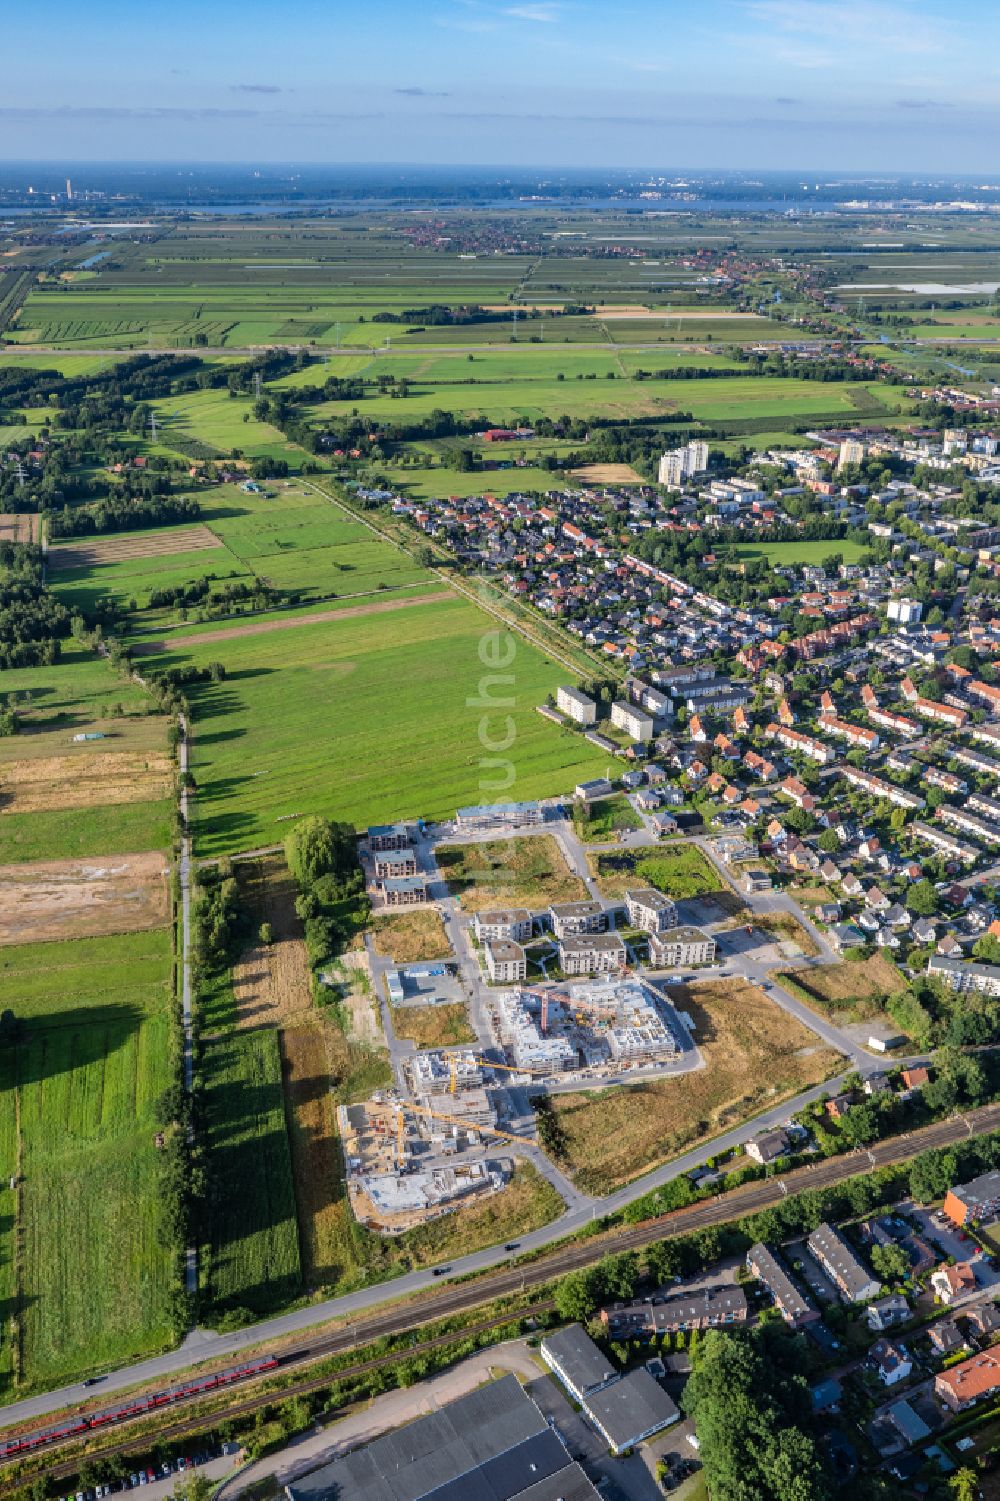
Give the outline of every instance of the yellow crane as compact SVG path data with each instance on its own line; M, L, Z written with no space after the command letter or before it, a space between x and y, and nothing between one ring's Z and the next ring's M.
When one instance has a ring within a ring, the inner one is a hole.
M539 1077L547 1077L553 1070L540 1070L497 1062L478 1054L474 1056L476 1061L486 1068L505 1071L517 1074L527 1074Z
M488 1132L507 1140L525 1145L531 1145L525 1138L503 1130L493 1125L473 1123L411 1103L399 1107L400 1112L399 1119L402 1124L404 1110L409 1110L414 1113L470 1131Z

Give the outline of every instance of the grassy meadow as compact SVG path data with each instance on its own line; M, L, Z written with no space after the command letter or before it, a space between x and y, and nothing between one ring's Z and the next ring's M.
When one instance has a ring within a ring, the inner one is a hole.
M151 659L158 666L221 660L227 669L225 682L193 686L194 836L199 853L216 855L281 839L285 819L313 812L350 819L360 826L415 815L441 819L465 803L495 799L503 791L524 798L551 795L604 768L600 753L576 735L555 728L534 709L566 674L519 637L515 642L511 714L516 739L502 758L482 746L479 735L485 710L474 705L486 675L478 652L494 630L473 606L456 597L380 612L242 635L206 630L207 642L186 645L183 631L170 636L169 650ZM515 783L504 790L498 760L512 762ZM279 621L283 628L297 618L289 613Z
M18 1155L24 1180L4 1221L2 1264L12 1269L15 1337L0 1348L0 1393L57 1384L75 1375L127 1360L172 1342L167 1305L171 1269L170 1249L161 1227L156 1189L155 1102L170 1082L169 1007L172 984L171 934L163 930L121 936L0 948L0 1010L11 1008L23 1023L17 1043L3 1052L7 1087L0 1091L0 1149L5 1173L12 1154ZM9 1117L16 1100L19 1133Z

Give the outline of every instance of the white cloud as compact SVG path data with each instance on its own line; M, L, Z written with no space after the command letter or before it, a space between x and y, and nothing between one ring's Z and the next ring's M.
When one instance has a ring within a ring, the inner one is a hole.
M513 6L505 8L503 14L518 19L541 23L551 24L556 22L558 8L555 4L540 3Z
M779 37L796 36L817 43L837 42L839 48L854 46L908 54L933 53L949 44L955 46L954 21L949 21L947 28L913 5L892 0L744 0L743 8L746 14ZM799 66L820 66L815 62L804 62Z

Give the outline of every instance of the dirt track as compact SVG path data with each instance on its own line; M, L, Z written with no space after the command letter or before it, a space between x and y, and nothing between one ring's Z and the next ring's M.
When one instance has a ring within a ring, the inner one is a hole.
M148 655L232 639L296 628L300 626L334 622L350 618L385 613L419 605L449 600L455 597L451 590L441 590L434 593L337 610L328 610L307 615L258 621L241 626L174 637L167 641L136 643L133 648L133 655Z

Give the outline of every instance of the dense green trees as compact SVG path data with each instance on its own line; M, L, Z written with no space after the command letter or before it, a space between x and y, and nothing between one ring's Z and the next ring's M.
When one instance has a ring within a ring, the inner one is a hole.
M710 1329L702 1339L682 1401L685 1412L694 1419L710 1493L715 1501L821 1501L831 1493L819 1452L810 1430L810 1402L797 1339L770 1325L737 1337Z

